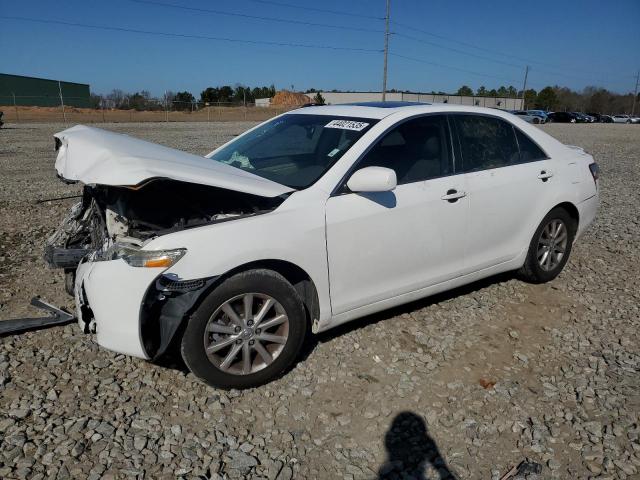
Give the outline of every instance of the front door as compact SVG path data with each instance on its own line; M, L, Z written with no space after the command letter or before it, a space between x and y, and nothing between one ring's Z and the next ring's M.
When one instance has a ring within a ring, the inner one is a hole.
M464 175L453 175L451 144L446 116L431 115L407 120L383 136L356 165L355 170L369 166L380 166L395 169L399 184L393 192L357 193L342 190L328 199L326 207L326 223L330 286L333 316L338 314L414 291L459 276L464 268L464 248L469 205L466 190Z

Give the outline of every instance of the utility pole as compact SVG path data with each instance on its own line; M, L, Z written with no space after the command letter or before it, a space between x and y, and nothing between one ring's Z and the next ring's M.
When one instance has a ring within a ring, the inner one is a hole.
M526 110L526 101L525 96L528 73L529 68L530 67L526 66L522 93L522 102L523 100L522 106L522 110Z
M244 117L245 122L247 118L247 116L246 91L246 87L243 87L243 103Z
M58 81L59 90L59 94L62 110L64 123L66 123L66 117L65 108L64 104L62 91L61 87L61 83L62 82Z
M15 92L12 92L13 100L14 107L16 116L16 123L20 122L19 121L18 109L17 106Z
M386 101L387 77L388 52L389 36L389 29L390 7L390 0L386 0L386 8L385 31L385 37L384 58L383 77L382 100L383 102Z
M638 95L638 88L640 76L640 71L639 71L636 76L636 80L635 89L633 100L631 115L633 117L635 113L635 108Z
M169 101L166 89L164 94L165 106L165 122L168 122L168 115Z

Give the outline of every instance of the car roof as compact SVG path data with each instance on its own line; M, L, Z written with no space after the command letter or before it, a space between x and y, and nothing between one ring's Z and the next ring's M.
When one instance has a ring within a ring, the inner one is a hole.
M411 106L427 105L431 105L431 103L423 102L396 101L395 101L382 101L378 102L360 102L346 103L341 105L345 105L360 106L374 108L395 108Z
M361 102L357 103L352 103L304 107L286 112L290 114L331 115L335 116L377 119L382 119L390 115L399 113L408 115L413 115L424 113L463 112L481 114L509 114L506 110L472 106L459 105L447 103L390 102Z

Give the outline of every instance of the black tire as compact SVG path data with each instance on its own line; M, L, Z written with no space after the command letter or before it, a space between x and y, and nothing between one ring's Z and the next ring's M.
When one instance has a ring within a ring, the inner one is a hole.
M524 264L518 272L519 276L524 280L531 283L543 283L548 282L556 278L563 269L570 255L577 228L576 222L563 207L556 207L547 214L541 222L533 236L530 242L526 259ZM559 263L553 268L549 270L543 269L538 260L538 249L541 236L545 227L555 220L563 222L567 231L567 240L564 253Z
M200 305L190 319L181 341L181 353L185 363L191 372L204 382L214 387L226 389L235 388L240 389L260 386L279 377L293 364L300 352L307 334L307 318L302 300L292 285L281 275L274 271L263 269L256 269L239 273L226 279L212 291ZM272 363L257 372L246 374L234 374L225 372L214 365L207 356L204 341L205 329L211 315L228 300L246 293L252 293L268 295L277 301L284 308L289 322L287 339L282 350Z
M537 118L534 118L532 122L535 124L539 124L540 122L541 121Z

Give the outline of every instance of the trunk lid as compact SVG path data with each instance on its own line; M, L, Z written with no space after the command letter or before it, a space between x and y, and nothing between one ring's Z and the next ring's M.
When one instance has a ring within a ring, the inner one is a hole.
M93 127L78 125L54 135L58 151L55 166L58 175L67 181L78 181L88 184L97 184L115 186L137 186L151 179L162 178L210 186L266 197L276 197L293 191L294 189L228 165L203 157L128 136Z

